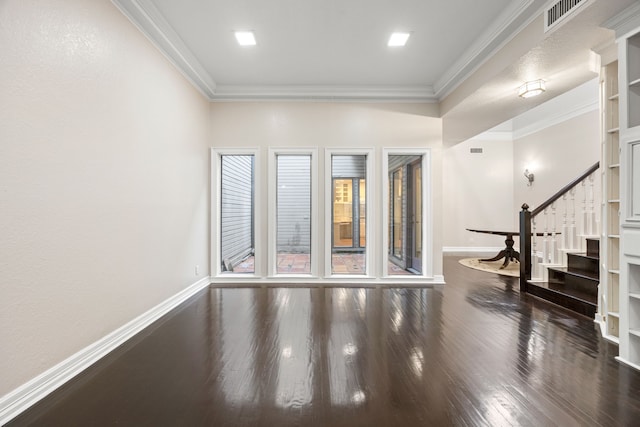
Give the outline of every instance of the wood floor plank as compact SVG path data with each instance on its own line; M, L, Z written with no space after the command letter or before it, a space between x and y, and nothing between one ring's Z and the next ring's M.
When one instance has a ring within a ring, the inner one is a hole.
M203 291L8 424L12 426L306 426L597 426L636 425L640 417L640 373L613 360L618 348L601 338L592 320L518 292L516 279L462 267L453 256L444 258L446 285L422 288L210 288Z

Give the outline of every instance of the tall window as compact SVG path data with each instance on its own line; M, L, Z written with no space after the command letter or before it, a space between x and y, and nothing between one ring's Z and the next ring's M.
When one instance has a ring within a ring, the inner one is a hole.
M423 209L423 196L422 155L390 155L388 159L389 199L388 212L389 222L388 267L388 274L408 274L423 275Z
M366 273L367 215L367 175L367 155L331 155L332 208L331 239L332 244L331 269L331 274L357 274L362 275Z
M276 223L276 274L311 274L311 191L311 155L277 155L276 162Z
M255 273L255 262L254 258L255 244L254 217L255 213L254 203L255 197L254 184L255 180L254 175L255 161L253 155L222 155L220 159L221 172L220 177L220 269L223 273Z

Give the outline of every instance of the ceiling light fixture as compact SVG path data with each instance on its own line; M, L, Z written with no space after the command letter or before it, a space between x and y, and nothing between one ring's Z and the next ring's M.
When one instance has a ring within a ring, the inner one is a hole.
M389 39L388 44L389 47L398 47L405 46L409 37L410 37L410 33L406 33L397 32L393 33L392 33Z
M256 40L253 31L235 31L235 36L240 46L252 46L256 45Z
M523 98L528 98L536 96L542 94L546 89L544 80L540 79L536 80L527 82L520 86L518 91L518 95Z

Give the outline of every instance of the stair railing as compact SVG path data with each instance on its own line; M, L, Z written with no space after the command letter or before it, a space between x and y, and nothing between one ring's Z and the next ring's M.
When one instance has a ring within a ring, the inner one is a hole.
M529 206L524 202L520 216L520 226L519 230L520 244L520 292L527 292L527 284L530 279L542 279L544 275L544 264L562 264L560 250L580 250L578 235L592 235L597 233L595 203L594 179L595 172L599 167L599 161L560 190L534 210L529 211ZM582 211L580 215L576 215L576 191L579 185L582 187L583 196L582 201ZM561 202L562 227L559 237L556 229L556 219L558 206ZM541 237L541 247L538 246L538 237ZM576 217L579 221L577 226Z

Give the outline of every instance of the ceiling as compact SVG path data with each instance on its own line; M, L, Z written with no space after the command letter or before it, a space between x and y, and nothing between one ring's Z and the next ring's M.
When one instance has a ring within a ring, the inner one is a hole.
M549 0L225 0L113 0L116 5L155 43L210 100L310 99L321 100L431 102L440 103L446 141L455 142L466 139L542 102L518 99L514 91L528 78L544 78L547 82L547 93L541 99L549 99L594 77L592 48L613 42L613 32L598 27L637 0L585 0L578 13L555 32L544 34L542 12ZM240 48L234 37L234 30L254 30L257 40L257 46ZM411 32L411 36L406 47L390 48L385 44L393 31Z

